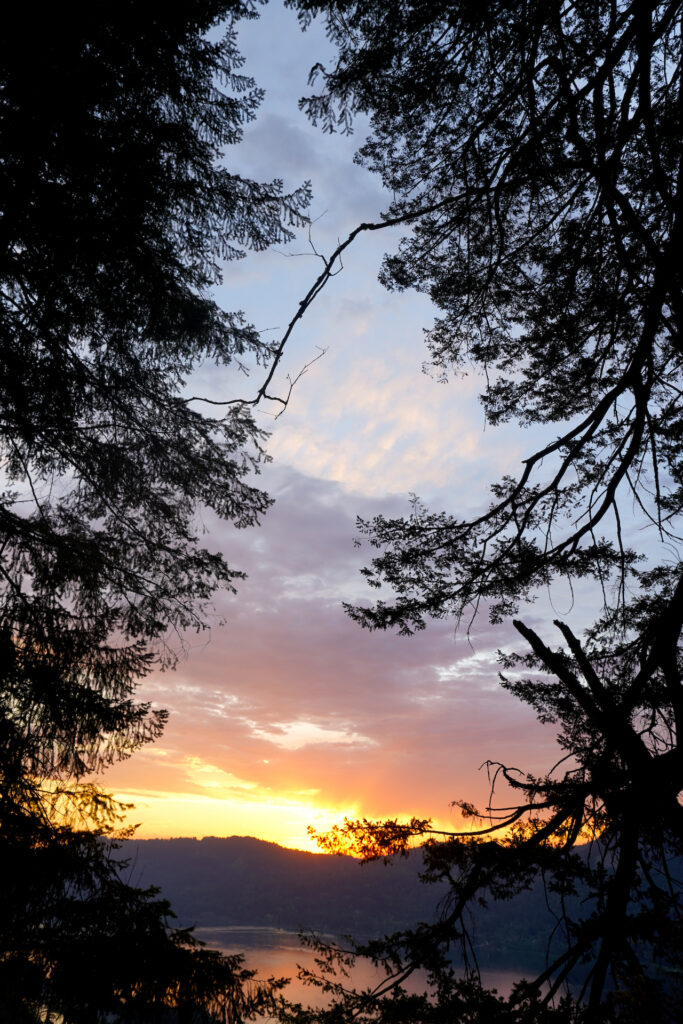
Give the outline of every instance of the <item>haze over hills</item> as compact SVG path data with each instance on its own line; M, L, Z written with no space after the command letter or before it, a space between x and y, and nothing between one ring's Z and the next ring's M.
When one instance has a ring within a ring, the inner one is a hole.
M160 886L183 925L263 927L267 926L293 930L301 928L336 933L371 933L404 927L419 919L431 918L443 890L422 884L417 880L422 858L414 855L386 866L381 863L362 864L353 858L297 851L250 837L206 838L200 840L192 838L130 840L120 853L130 861L131 881L136 884Z
M129 840L117 854L129 861L130 882L142 886L157 885L170 901L182 926L272 927L292 931L305 930L367 938L433 919L446 887L421 883L418 877L422 861L419 850L386 866L381 862L362 864L352 858L302 852L248 837ZM534 964L545 958L550 912L541 886L510 901L477 910L473 925L477 954L483 965Z

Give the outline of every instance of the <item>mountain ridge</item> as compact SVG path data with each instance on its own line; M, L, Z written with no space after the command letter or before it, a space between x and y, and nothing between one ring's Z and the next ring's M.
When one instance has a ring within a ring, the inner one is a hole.
M448 891L447 885L425 884L419 880L422 860L419 849L386 865L381 861L365 863L351 857L295 850L249 836L218 837L126 840L116 855L128 863L129 882L143 886L156 885L170 902L181 926L206 928L231 926L237 928L266 928L345 935L364 940L433 920ZM548 907L543 886L537 886L509 901L488 904L488 908L475 908L472 915L472 930L481 966L533 966L545 962L547 937L556 921Z
M352 857L295 850L253 837L235 836L194 838L134 839L124 841L116 856L128 862L128 880L139 886L158 885L183 926L230 925L328 931L338 934L357 931L369 933L384 930L406 927L418 917L431 916L437 887L423 885L417 878L421 865L419 851L388 866L378 862L366 864Z

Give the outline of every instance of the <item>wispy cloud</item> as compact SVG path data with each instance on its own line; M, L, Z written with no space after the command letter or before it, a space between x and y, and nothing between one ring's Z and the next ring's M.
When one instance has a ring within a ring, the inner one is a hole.
M198 642L176 672L154 677L145 683L145 695L172 710L164 740L113 770L105 781L120 793L137 791L141 818L152 815L148 830L159 832L158 807L170 814L170 793L179 793L178 816L202 804L202 830L216 835L249 830L255 804L319 807L340 818L348 807L367 815L425 814L449 821L449 801L463 797L487 804L490 782L479 766L489 757L523 769L544 770L555 756L553 732L536 724L534 716L497 685L496 649L515 642L512 631L480 621L471 638L454 635L452 624L439 622L412 638L362 631L343 614L339 599L364 597L360 568L364 557L353 547L354 511L365 513L373 501L334 484L281 469L273 476L279 500L259 531L216 531L212 535L250 575L235 598L221 600L218 610L228 621L205 642Z
M433 310L426 296L387 294L376 281L383 252L397 243L400 231L363 233L345 255L344 266L307 311L287 347L271 392L286 395L290 379L323 348L328 351L297 383L285 416L275 420L278 405L257 414L272 433L269 449L276 462L260 478L277 502L259 530L238 531L206 515L207 545L223 551L231 564L250 573L236 597L219 596L215 612L227 625L187 641L187 657L175 672L146 679L141 695L171 710L164 739L113 769L105 783L136 800L147 834L254 834L305 846L307 823L325 827L347 814L433 816L442 823L458 821L448 802L461 796L486 805L491 787L483 762L490 757L522 769L544 770L555 760L554 734L498 685L496 649L520 645L511 627L491 627L480 614L470 637L454 634L453 623L438 622L411 639L362 631L342 614L341 601L362 603L370 596L360 571L370 554L354 547L355 516L405 515L410 491L462 516L487 506L489 483L505 472L516 472L533 439L511 428L485 430L478 394L483 382L472 375L444 385L420 371L425 358L423 329L432 323ZM242 29L247 65L269 92L261 119L246 129L244 146L225 155L231 170L269 180L278 172L290 189L311 177L315 194L311 238L318 252L328 254L361 220L376 220L388 201L375 179L350 160L357 141L325 135L299 118L295 102L306 89L306 72L327 46L318 26L302 37L291 12L269 4L260 23ZM279 338L323 265L304 232L284 253L270 251L229 265L217 298L226 309L240 309L270 340ZM259 368L247 379L236 368L204 367L196 374L191 391L220 401L254 394L264 375Z
M345 746L352 745L371 746L376 745L376 741L351 730L321 726L313 722L303 721L276 723L268 729L261 728L254 723L251 734L257 738L262 739L278 747L288 750L298 750L306 747L332 744L336 746L341 745Z

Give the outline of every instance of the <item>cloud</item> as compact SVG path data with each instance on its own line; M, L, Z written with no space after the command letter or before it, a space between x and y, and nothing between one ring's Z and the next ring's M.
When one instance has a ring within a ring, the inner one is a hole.
M354 731L337 728L324 727L310 721L302 721L276 723L268 730L259 727L254 723L252 735L287 750L297 750L310 746L326 745L330 744L347 746L354 745L370 746L375 745L375 741ZM270 763L267 759L263 763Z
M206 833L224 834L250 827L256 804L290 804L370 815L426 814L448 822L450 801L461 797L487 804L491 782L479 767L488 757L524 769L543 771L557 758L552 730L538 725L532 712L497 685L496 649L516 642L511 631L479 620L471 638L455 636L451 623L438 622L412 638L362 631L344 615L339 601L365 597L360 570L364 554L353 547L354 513L367 514L377 503L344 487L281 468L273 472L277 503L260 530L238 531L213 525L211 535L250 576L236 597L223 596L216 610L228 620L207 639L198 638L175 673L158 674L146 681L142 695L172 711L164 739L112 771L106 783L119 792L143 793L143 806L169 808L169 794L176 792L183 808L201 806ZM395 514L405 503L389 497L384 507ZM214 806L215 824L210 826L209 807Z
M426 295L390 295L376 283L383 252L396 246L400 230L362 233L344 255L343 266L306 312L289 341L269 393L286 396L290 380L323 349L328 350L295 385L285 416L275 419L278 403L256 414L272 434L268 449L275 459L259 479L277 501L260 529L239 531L205 513L206 545L224 552L230 564L249 573L237 596L219 595L215 615L227 623L208 634L186 637L187 656L175 671L147 678L140 695L171 710L163 740L113 769L104 781L118 792L136 797L149 834L255 834L301 846L309 822L325 827L345 814L434 816L440 822L458 821L448 802L461 796L487 805L491 779L478 767L490 757L525 770L544 771L557 759L553 732L498 685L496 650L520 644L511 627L491 627L481 613L469 638L442 620L410 639L362 631L344 615L340 602L362 603L370 597L360 570L371 554L354 546L356 516L406 515L410 491L464 516L488 504L488 485L506 471L515 473L535 438L510 427L485 432L475 375L443 385L420 371L426 356L423 333L434 315ZM311 177L315 191L313 236L314 253L304 231L286 252L257 253L229 265L216 299L225 309L240 309L271 341L280 338L322 268L321 258L363 220L375 220L388 202L376 179L350 161L356 141L324 135L301 119L295 109L311 64L327 52L320 26L303 36L292 25L293 13L271 4L258 24L239 27L248 68L269 91L260 118L246 129L244 145L225 154L231 170L267 180L281 174L288 189ZM236 367L204 366L189 383L190 392L221 401L254 396L265 375L260 367L245 378Z

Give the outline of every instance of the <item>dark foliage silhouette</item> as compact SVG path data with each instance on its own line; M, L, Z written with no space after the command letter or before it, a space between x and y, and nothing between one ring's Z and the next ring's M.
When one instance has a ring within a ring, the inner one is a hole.
M242 73L234 26L257 12L249 2L122 3L15 6L4 17L0 48L0 440L3 474L0 502L0 823L5 871L0 923L3 1012L12 1019L102 1020L237 1019L250 1008L240 964L198 949L189 934L170 928L168 907L150 891L135 890L107 850L122 809L87 779L159 735L166 713L135 699L136 683L155 665L172 664L184 630L204 628L215 588L233 588L241 573L201 544L196 514L207 507L239 528L255 524L270 502L252 480L263 457L262 437L245 402L216 409L204 399L183 397L184 382L204 360L223 366L268 362L273 352L239 313L224 312L210 296L224 261L291 237L292 227L303 222L309 187L285 195L281 181L259 184L229 170L222 157L254 115L261 93Z
M445 378L475 369L484 375L482 400L488 421L545 428L545 441L524 460L522 475L493 484L493 502L473 519L430 511L416 499L409 518L360 522L361 532L378 552L365 572L371 587L389 586L393 599L348 610L365 627L414 632L431 616L470 620L482 603L498 623L556 579L593 581L604 596L604 616L581 639L559 621L562 647L555 649L520 621L515 623L532 654L504 657L504 685L557 727L564 756L545 778L528 777L507 766L490 763L493 782L510 796L502 810L487 809L478 836L434 835L427 822L350 822L323 840L330 849L350 846L366 857L392 856L418 837L428 837L426 878L448 880L452 891L437 921L360 948L387 968L387 980L371 995L339 989L329 1020L543 1020L547 1017L594 1020L679 1020L680 884L670 875L671 856L681 852L683 775L679 739L683 713L679 651L683 612L683 580L679 550L682 496L681 343L681 13L681 2L494 2L487 4L363 0L291 0L304 23L321 14L337 50L336 64L311 71L319 91L301 104L325 130L348 130L357 111L371 116L371 133L357 156L393 193L386 220L412 222L412 232L384 262L380 277L389 288L425 290L441 312L427 338L436 372ZM522 987L500 1006L450 972L449 948L460 942L468 953L467 906L481 898L509 898L541 875L562 905L538 991ZM430 972L436 998L417 1003L400 990L401 981L419 967ZM551 1003L576 965L585 978L578 1005ZM578 888L592 896L596 912L562 913ZM592 855L578 855L578 844L591 839ZM476 819L478 812L463 800L461 810Z

